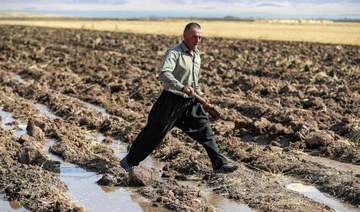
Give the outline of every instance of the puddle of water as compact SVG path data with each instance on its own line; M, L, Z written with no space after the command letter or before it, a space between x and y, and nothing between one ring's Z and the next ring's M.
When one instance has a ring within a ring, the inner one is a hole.
M151 202L144 198L144 197L136 195L132 195L132 197L133 201L138 202L143 209L147 212L169 212L169 210L165 208L155 207L153 206Z
M8 201L4 200L4 196L0 194L0 211L17 211L21 212L23 211L27 211L26 209L22 207L18 201ZM5 116L9 122L11 122L15 119L13 119L11 114L6 112L1 111L1 116L4 117L3 114L5 114ZM57 160L59 159L58 157L51 154L48 155L52 157L49 157L53 160ZM26 134L26 127L25 125L25 129L20 131L25 131ZM49 147L48 145L47 147Z
M229 212L238 211L245 212L249 212L254 211L246 205L242 204L238 204L236 201L225 198L219 195L210 195L209 200L210 204L214 206L215 207L217 212Z
M24 211L28 211L28 210L22 207L20 203L21 202L15 201L9 201L5 200L5 194L1 193L0 194L0 207L1 211L20 211L20 212Z
M11 201L11 202L1 199L0 200L0 210L6 212L14 211L19 212L29 211L27 210L21 206L18 202L14 201Z
M68 185L70 193L74 193L77 200L86 207L89 205L95 205L91 197L94 196L97 201L106 203L110 208L106 209L102 206L101 208L92 208L90 209L110 210L114 205L113 201L117 200L118 204L117 208L125 208L132 211L139 209L137 208L130 208L135 204L134 201L139 203L145 211L159 211L159 208L153 208L150 204L145 201L138 201L139 197L128 193L124 194L117 194L120 192L124 192L124 190L112 187L102 187L95 185L96 188L84 184L97 181L96 174L89 172L70 164L62 163L61 168L61 175L65 175L65 176L59 178L61 179ZM241 204L218 195L211 191L207 192L207 197L212 205L219 211L243 211L245 212L252 211L247 205ZM114 150L114 154L120 159L126 156L128 152L126 144L117 139L112 138L111 148ZM148 156L140 165L153 168L161 172L163 166L160 162ZM96 132L91 132L85 137L96 142L102 142L105 138L104 134ZM106 116L109 116L105 109L77 99L77 100L94 109ZM189 181L182 181L182 184L187 185L191 185L195 182ZM45 106L40 109L48 113L52 113ZM126 198L118 202L119 195L126 196ZM106 197L106 195L99 194L99 188L104 193L110 196ZM100 200L103 198L107 198L111 200L110 202L106 202L106 200ZM133 201L128 199L128 195L133 196ZM85 187L90 188L88 192L83 191ZM124 201L131 205L129 206L124 205ZM66 173L71 177L66 178ZM86 178L85 181L81 179ZM70 173L72 176L72 180Z
M331 207L336 211L343 212L343 211L347 211L352 212L359 211L359 209L356 209L354 206L341 202L338 200L320 192L316 187L307 185L304 185L300 183L291 183L286 186L286 188L300 193L307 197L319 202L320 202Z
M88 211L118 211L119 208L125 208L130 211L143 211L140 205L132 201L131 197L131 193L125 190L126 189L119 188L112 192L104 192L100 186L95 183L102 177L93 172L89 172L81 168L75 166L71 164L62 162L62 164L60 168L61 172L59 177L67 186L69 190L69 194L81 204L85 206Z
M28 211L28 210L22 207L18 201L6 201L4 198L5 195L4 194L0 194L0 210L3 211L14 211L21 212Z
M14 119L12 114L8 112L2 110L2 108L0 108L0 113L2 120L1 124L1 128L6 129L6 128L10 128L9 125L10 123L17 122L15 119ZM26 131L27 124L21 123L21 122L18 124L19 129L14 132L14 133L16 137L20 137L22 135L26 134L27 130Z
M63 181L67 186L69 195L71 196L82 205L89 211L119 211L120 208L125 209L129 211L143 211L143 208L137 203L133 201L131 197L131 193L123 188L105 189L95 183L101 178L101 175L97 175L96 173L87 171L81 168L69 163L63 161L58 157L52 154L48 151L49 147L53 145L56 142L52 139L45 139L45 150L50 158L61 162L60 168L60 172L58 175L59 179Z
M28 211L22 207L18 201L6 201L3 194L0 194L0 207L1 211ZM13 117L11 113L7 112L2 110L2 107L0 107L1 124L1 128L5 129L10 127L8 125L13 122L16 121ZM14 135L18 137L26 133L26 125L22 123L21 123L18 125L20 129L16 130Z
M215 207L217 212L231 212L235 211L248 212L252 212L253 210L245 204L242 204L230 199L228 199L222 196L217 194L210 189L209 188L205 188L203 187L202 189L205 193L207 199L212 206ZM178 181L180 185L189 186L197 186L197 183L194 181Z
M145 203L142 205L132 200L132 193L122 188L116 188L106 192L98 185L95 183L102 177L93 172L89 172L72 164L64 162L61 158L49 152L49 147L55 143L55 140L46 138L44 147L46 152L50 159L61 162L60 169L60 174L58 174L59 179L63 181L67 186L69 190L69 194L82 205L86 207L88 211L119 211L120 208L125 208L130 211L144 211L146 207L152 210L150 206ZM0 198L0 211L26 211L16 202L1 201L4 198ZM13 117L11 113L3 111L0 107L0 112L2 120L1 127L5 129L5 128L9 127L8 124L16 121ZM47 106L40 104L35 104L36 108L50 118L59 118L50 112ZM126 146L121 144L119 140L117 143L113 143L112 146L117 147L115 150L119 156L126 155ZM20 136L26 133L26 125L21 123L19 125L20 129L15 132L16 136ZM101 142L105 137L104 135L99 133L96 137L91 137Z
M60 118L60 117L52 113L46 105L38 103L34 104L34 106L38 109L40 113L42 113L48 117L52 119Z

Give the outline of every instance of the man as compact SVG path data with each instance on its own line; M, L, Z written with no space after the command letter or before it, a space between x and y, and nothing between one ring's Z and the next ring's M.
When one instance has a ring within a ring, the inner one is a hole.
M194 92L203 96L198 84L198 78L201 60L197 47L201 43L202 35L200 24L192 22L186 25L183 34L183 42L169 49L164 56L160 68L160 79L163 83L164 90L153 106L149 115L147 124L134 141L127 156L121 160L120 165L127 171L136 166L150 154L159 144L170 130L176 126L192 138L201 144L205 148L213 166L213 171L217 173L228 173L236 170L237 166L227 164L226 158L220 154L211 129L208 118L200 102L193 97ZM210 103L205 97L205 104Z

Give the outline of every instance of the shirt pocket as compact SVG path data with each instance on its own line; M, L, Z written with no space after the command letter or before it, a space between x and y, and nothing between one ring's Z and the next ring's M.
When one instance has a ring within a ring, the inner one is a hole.
M174 75L176 75L182 78L188 78L190 75L192 71L192 62L183 57L180 57L177 65L175 71Z

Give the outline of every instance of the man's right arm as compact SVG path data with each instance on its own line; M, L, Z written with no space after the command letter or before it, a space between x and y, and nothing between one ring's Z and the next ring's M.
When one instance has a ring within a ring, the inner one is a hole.
M184 85L181 83L174 77L173 72L175 69L177 64L178 56L178 52L172 50L168 50L165 54L160 67L160 73L159 77L162 82L163 82L165 87L169 89L180 91L184 88Z

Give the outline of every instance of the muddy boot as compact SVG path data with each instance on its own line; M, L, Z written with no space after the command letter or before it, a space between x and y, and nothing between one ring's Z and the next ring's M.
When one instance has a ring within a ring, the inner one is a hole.
M120 162L120 166L124 169L125 169L126 172L129 172L134 166L129 162L128 161L125 156Z
M233 172L239 168L236 165L224 164L222 166L218 167L213 167L214 174L215 173L229 173Z

